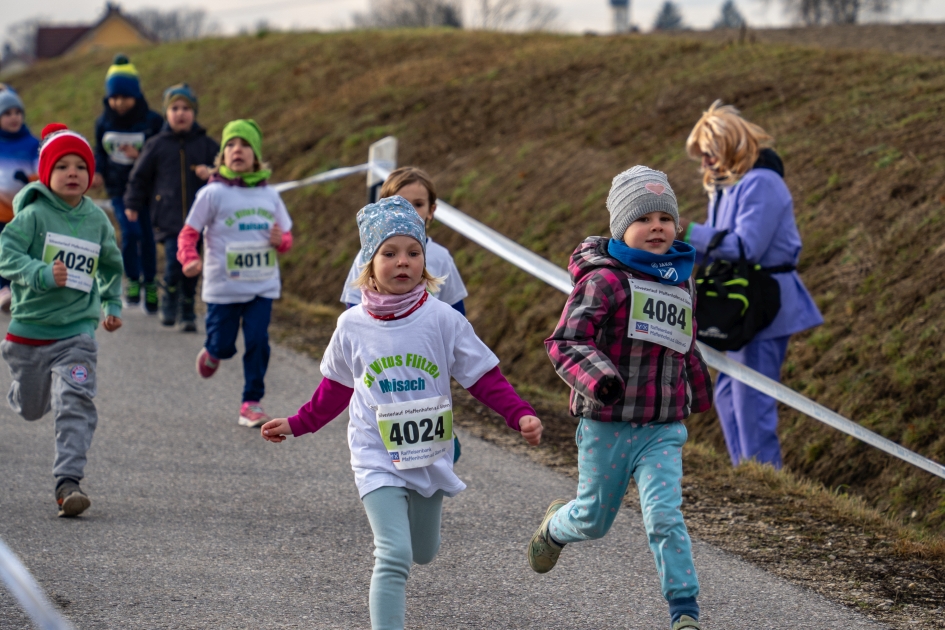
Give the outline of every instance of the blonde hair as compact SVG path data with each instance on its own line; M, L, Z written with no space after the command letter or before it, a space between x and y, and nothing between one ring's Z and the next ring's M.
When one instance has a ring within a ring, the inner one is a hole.
M380 193L380 198L385 198L394 196L404 187L414 183L419 183L427 189L429 202L431 207L436 203L437 195L432 179L425 171L416 167L408 166L395 169L383 183Z
M732 186L757 163L761 149L771 147L773 138L759 126L745 120L733 105L723 105L721 100L716 100L696 123L686 142L687 155L696 160L701 160L703 153L718 159L716 170L704 169L703 183L707 191L713 191L716 186Z
M353 288L368 288L376 291L376 285L374 281L373 257L371 261L363 266L359 274L352 284ZM426 289L430 294L434 295L438 294L445 280L445 277L437 277L428 272L425 263L421 279L426 282ZM425 253L424 255L424 264L425 262Z

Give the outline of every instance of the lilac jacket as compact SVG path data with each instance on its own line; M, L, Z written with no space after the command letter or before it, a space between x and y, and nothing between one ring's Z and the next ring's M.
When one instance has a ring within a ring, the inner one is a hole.
M747 260L763 267L774 267L784 265L797 265L802 247L801 239L795 221L791 194L778 171L768 167L756 167L747 173L737 184L718 193L722 195L717 214L714 210L715 198L710 199L707 224L693 224L688 240L696 249L699 256L703 256L716 233L725 229L729 232L711 254L712 258L737 261L739 257L738 238L742 242ZM824 320L796 270L772 275L779 283L781 291L781 310L773 322L755 337L760 340L771 339L791 335L822 324ZM781 166L778 158L774 166Z

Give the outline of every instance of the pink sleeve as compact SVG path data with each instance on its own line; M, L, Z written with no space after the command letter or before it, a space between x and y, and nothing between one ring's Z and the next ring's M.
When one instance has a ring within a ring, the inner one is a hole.
M298 437L305 434L318 431L343 412L348 405L353 394L354 389L324 377L313 394L311 400L300 408L297 414L288 418L289 424L294 436Z
M504 418L508 426L517 431L521 431L519 420L526 415L537 415L529 403L521 399L501 372L497 365L485 374L472 386L468 390L471 395Z
M282 232L282 241L276 249L281 255L292 249L292 232Z
M182 265L186 265L191 262L200 259L196 246L200 238L200 234L196 229L186 224L179 234L178 239L178 249L177 256L178 262Z

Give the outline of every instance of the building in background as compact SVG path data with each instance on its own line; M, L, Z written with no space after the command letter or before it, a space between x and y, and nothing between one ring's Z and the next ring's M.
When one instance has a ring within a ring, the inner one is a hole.
M73 25L65 26L41 25L37 28L35 45L34 58L40 60L85 53L101 49L122 48L146 44L156 43L157 39L133 18L123 13L117 4L107 3L104 16L93 25Z
M613 14L613 24L614 32L618 34L630 32L630 21L629 17L630 9L630 0L609 0Z

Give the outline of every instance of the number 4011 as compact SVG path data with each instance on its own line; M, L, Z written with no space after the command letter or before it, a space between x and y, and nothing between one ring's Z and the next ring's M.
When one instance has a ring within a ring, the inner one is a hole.
M418 442L425 442L434 441L436 436L442 439L445 437L445 429L443 416L439 416L434 427L433 420L428 418L422 420L418 423L412 420L409 420L403 423L403 430L400 423L393 423L390 430L389 441L400 446L405 442L408 444L414 444Z

